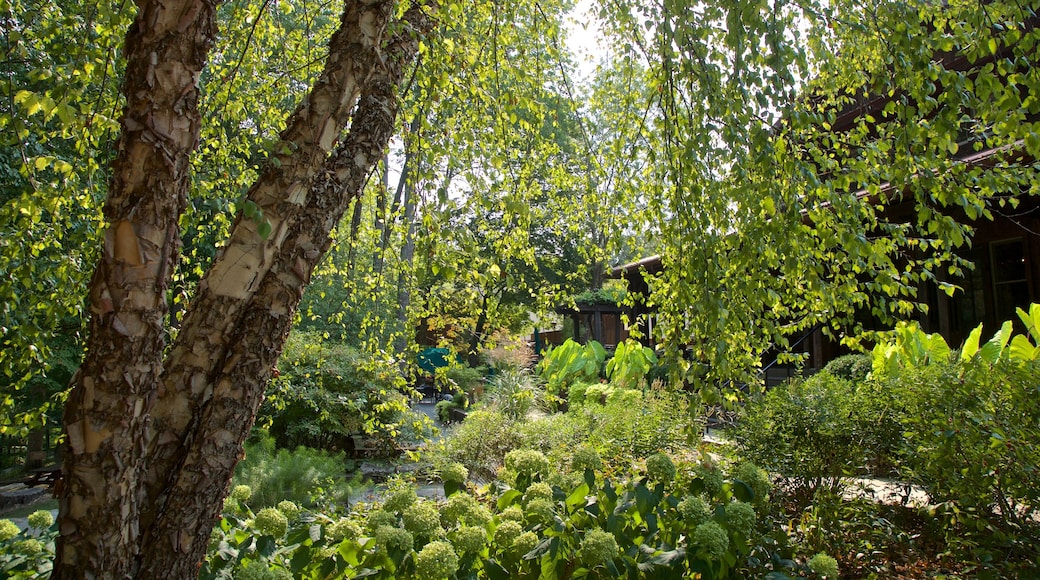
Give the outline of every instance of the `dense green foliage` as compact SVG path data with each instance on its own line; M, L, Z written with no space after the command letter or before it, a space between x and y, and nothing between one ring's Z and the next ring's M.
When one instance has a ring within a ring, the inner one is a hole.
M455 578L615 577L620 574L651 578L704 577L721 578L784 572L775 578L812 575L814 570L826 570L824 559L799 563L775 536L763 531L765 499L755 495L756 481L745 482L733 476L706 494L704 482L694 477L681 486L649 467L655 460L675 470L667 456L647 459L648 477L630 472L606 479L590 468L578 475L575 484L564 487L537 482L539 461L547 465L544 456L534 450L516 453L514 468L534 476L534 481L521 488L493 487L457 491L440 502L419 498L407 485L393 488L380 505L364 506L344 518L333 519L317 514L255 514L232 505L214 534L211 555L203 570L202 578L220 577L222 570L259 567L282 571L296 578L349 577L362 572L377 578Z
M54 541L57 534L57 527L53 515L48 511L37 511L28 515L26 528L22 530L10 520L0 518L0 570L8 579L34 579L48 576L52 568L51 563L54 556Z
M890 459L893 447L900 437L899 426L892 420L888 397L878 397L877 386L863 382L853 382L824 371L804 380L798 379L772 390L759 400L748 404L743 411L735 435L744 456L780 476L781 483L807 505L821 490L839 494L846 486L846 477L865 473Z
M1029 311L1018 310L1024 334L1015 334L1010 321L990 340L980 345L981 325L959 352L951 350L943 339L907 325L900 326L874 348L872 374L854 383L825 372L775 389L746 409L736 435L743 455L776 472L798 506L814 505L807 513L807 541L822 545L839 537L863 537L873 525L862 516L877 509L843 503L840 497L854 474L892 475L927 494L931 512L941 522L938 533L951 551L1012 571L1036 561L1039 530L1035 516L1039 499L1034 481L1040 462L1040 415L1036 377L1040 375L1040 305L1032 305ZM841 529L845 531L826 540L821 530Z
M754 384L761 355L816 327L855 343L865 313L887 325L922 312L922 283L954 294L972 231L953 217L990 218L1038 190L1040 79L1036 66L1035 5L1015 2L643 2L600 2L598 15L612 44L589 86L576 84L560 27L570 1L438 2L439 29L422 44L420 61L403 89L399 137L337 234L341 242L318 272L300 314L305 326L351 344L319 347L316 336L290 347L263 417L280 443L344 449L355 432L378 438L387 448L423 429L405 413L407 364L417 329L472 360L498 328L521 331L565 296L601 283L604 266L653 249L665 266L648 299L673 385L690 385L715 402L723 385ZM645 387L657 355L627 342L608 365L601 346L568 343L549 353L541 369L547 395L520 374L503 375L488 410L474 412L441 453L483 482L502 477L530 489L548 474L510 468L506 457L520 449L583 465L594 452L611 478L560 473L550 496L492 506L524 520L509 526L508 517L440 532L424 511L387 510L371 535L325 541L323 526L266 512L231 514L218 532L209 570L262 577L268 564L321 577L321 566L371 568L374 574L441 575L454 568L509 575L535 572L533 564L596 576L623 570L668 575L700 570L718 575L772 565L747 540L747 517L730 517L731 498L759 500L733 479L724 486L705 461L675 476L709 491L713 522L679 522L668 491L649 486L630 470L632 458L679 451L697 426L683 396ZM999 551L1035 561L1037 446L1036 368L1039 314L1022 317L1028 334L1013 336L1011 325L980 347L977 332L957 357L945 344L904 325L878 350L869 380L853 364L776 392L750 410L745 452L812 494L849 474L891 467L939 503L949 545L989 557ZM100 246L100 216L120 106L121 42L136 5L0 0L0 356L0 433L20 435L51 420L64 383L76 365L90 266ZM220 4L221 35L200 80L204 123L181 231L185 249L169 290L170 332L237 213L257 217L240 196L270 155L290 146L276 137L293 104L314 80L338 6L287 0ZM569 412L518 427L542 396L554 408L567 396ZM27 540L3 553L36 567L39 546ZM841 112L876 96L885 101L875 113L842 120ZM806 572L784 552L761 538L789 572ZM475 367L446 375L467 392ZM809 560L819 574L834 575L832 562L820 555ZM993 151L985 163L962 162L968 153ZM911 208L906 218L886 212L899 201ZM778 459L766 441L791 451Z
M414 441L428 434L430 427L423 417L409 411L408 402L412 392L395 363L376 356L365 354L345 344L324 340L315 332L295 332L290 338L279 364L279 376L270 383L268 400L261 410L258 420L267 426L279 447L290 449L302 445L320 449L345 451L352 448L351 436L360 435L377 440L380 446L390 449L402 440Z
M601 377L607 352L599 342L592 340L583 345L568 338L563 344L547 349L538 365L537 370L545 381L547 390L550 395L559 396L564 393L574 384L596 382Z
M952 546L983 551L1007 549L1037 561L1040 527L1035 517L1040 501L1036 486L1032 484L1040 470L1040 402L1036 377L1040 376L1040 305L1032 304L1029 311L1017 310L1026 334L1014 334L1010 320L990 340L980 346L981 326L973 332L959 354L950 352L942 338L902 329L892 343L876 347L874 355L875 370L904 412L897 415L903 434L902 476L925 489L947 522L947 537Z

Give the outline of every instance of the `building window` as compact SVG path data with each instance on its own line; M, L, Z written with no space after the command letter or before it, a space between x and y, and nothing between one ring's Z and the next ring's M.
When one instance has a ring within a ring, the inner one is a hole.
M1015 239L990 243L990 255L992 268L993 299L995 320L998 324L1003 321L1016 319L1016 308L1025 307L1029 302L1029 292L1024 245L1022 239Z

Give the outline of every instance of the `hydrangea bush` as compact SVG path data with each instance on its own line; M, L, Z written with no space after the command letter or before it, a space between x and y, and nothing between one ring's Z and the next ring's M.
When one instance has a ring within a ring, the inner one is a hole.
M10 519L0 519L0 577L14 579L28 579L45 578L50 575L54 554L54 542L57 532L53 516L48 510L38 510L27 517L27 528L23 530Z
M238 572L277 574L287 571L295 578L331 578L364 576L389 579L584 577L715 577L834 577L826 555L798 560L783 547L787 541L773 537L765 516L768 479L754 466L739 465L725 479L716 468L678 469L668 456L659 455L634 463L631 471L606 477L589 468L578 485L565 489L537 479L548 468L539 453L516 453L509 460L511 473L533 475L522 489L501 482L457 492L439 501L416 497L414 488L402 482L395 483L382 504L362 505L345 517L329 518L302 510L294 517L262 511L256 515L228 512L214 534L214 542L201 578L237 578ZM284 518L289 528L282 535L270 533L273 526Z

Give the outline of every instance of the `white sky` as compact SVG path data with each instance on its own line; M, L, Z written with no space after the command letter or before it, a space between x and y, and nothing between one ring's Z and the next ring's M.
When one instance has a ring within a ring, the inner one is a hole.
M595 13L593 0L579 0L567 21L567 45L575 57L578 67L578 81L584 81L590 79L602 52L602 36Z

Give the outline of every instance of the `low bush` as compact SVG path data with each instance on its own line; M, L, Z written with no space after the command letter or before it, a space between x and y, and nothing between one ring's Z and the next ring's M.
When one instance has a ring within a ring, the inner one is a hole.
M576 451L586 444L593 427L585 416L571 412L556 413L521 423L518 427L523 447L539 451L549 458L550 463L558 468L553 473L565 474ZM584 472L580 469L579 474Z
M453 422L452 417L452 413L454 409L463 410L469 406L469 400L465 394L461 392L457 392L449 399L442 400L436 403L435 408L438 419L441 423L447 424Z
M870 354L849 354L838 357L826 364L822 370L836 377L850 381L854 383L859 383L865 381L872 369L872 360Z
M938 513L950 522L946 532L949 543L979 553L981 546L1027 554L1032 558L1040 558L1040 527L1036 517L1040 512L1040 488L1036 485L1040 472L1040 399L1037 378L1040 374L1040 363L1021 364L1005 359L992 364L977 359L907 369L886 384L891 388L900 390L910 410L900 417L905 434L905 449L901 470L902 477L926 490Z
M442 369L438 369L438 379L442 379L446 384L442 391L451 392L461 392L467 395L472 394L484 386L486 378L486 373L487 369L484 367L471 367L465 364L454 364Z
M582 346L569 338L561 345L547 349L536 370L545 382L547 393L554 397L560 397L567 392L574 383L595 383L601 378L607 353L598 341L590 341Z
M453 428L449 435L427 448L427 456L434 464L461 463L475 480L487 482L493 480L507 453L522 446L523 440L516 423L502 412L492 409L478 409L469 413L465 421Z
M822 489L836 494L842 490L844 477L866 471L871 467L887 462L893 451L893 438L898 442L896 425L889 410L889 403L878 390L862 383L858 385L823 371L806 379L795 379L770 391L763 397L746 405L734 433L741 455L780 476L780 483L799 503L806 504Z
M55 553L55 541L58 531L52 514L48 511L37 511L27 516L28 526L22 531L13 521L6 519L0 519L0 571L5 579L33 579L49 577Z
M545 391L538 378L526 369L518 369L506 368L498 372L489 382L485 396L485 403L499 410L512 419L524 419L531 410L541 407L545 401Z
M634 457L644 457L660 451L673 452L688 447L691 442L700 437L701 425L695 411L691 409L685 394L669 391L663 388L650 388L644 393L627 389L615 389L609 392L604 391L605 404L590 402L601 399L588 396L598 385L593 385L586 392L586 405L569 413L578 413L589 427L588 443L599 453L609 467L625 470Z
M627 339L617 345L615 351L606 364L605 370L606 376L611 383L624 388L638 388L645 386L648 373L658 364L658 360L653 350L632 339Z
M818 577L822 570L834 574L836 562L824 554L795 560L782 530L758 512L766 508L752 505L746 486L727 481L712 496L682 488L673 482L650 482L631 471L608 479L589 469L577 484L566 489L535 482L526 492L505 488L495 496L472 496L461 490L439 502L418 498L403 487L391 494L383 504L341 520L304 512L295 521L289 518L286 532L250 513L226 513L214 533L210 552L200 578L224 578L252 568L284 571L296 578L356 577L415 579L423 578L646 577L663 578ZM513 458L519 463L542 463L518 454ZM652 462L666 465L662 456Z
M392 439L410 419L407 415L409 390L397 366L393 362L361 352L345 344L326 341L315 332L293 332L278 365L279 373L268 388L268 395L258 415L258 424L267 425L279 448L292 449L302 445L318 449L347 450L351 448L350 436L358 434ZM396 447L395 441L387 441L385 447Z

